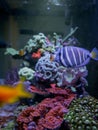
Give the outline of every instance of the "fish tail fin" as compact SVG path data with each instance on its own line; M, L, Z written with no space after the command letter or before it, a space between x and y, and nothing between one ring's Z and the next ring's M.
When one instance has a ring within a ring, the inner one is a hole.
M97 48L93 48L93 49L90 55L91 55L91 58L95 60L98 60L98 49Z
M33 96L34 95L30 95L32 94L30 93L25 90L23 82L20 81L18 84L17 86L16 84L16 88L17 94L20 98L29 98Z

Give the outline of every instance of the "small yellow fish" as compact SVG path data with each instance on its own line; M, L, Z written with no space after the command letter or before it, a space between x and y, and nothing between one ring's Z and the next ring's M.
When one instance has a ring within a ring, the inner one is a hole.
M19 54L20 56L24 56L26 52L24 51L26 50L21 49L20 51L19 49Z
M7 104L11 104L16 102L21 98L30 98L34 95L31 95L31 93L25 91L24 88L23 82L20 81L15 87L14 87L7 85L1 85L0 88L0 106Z

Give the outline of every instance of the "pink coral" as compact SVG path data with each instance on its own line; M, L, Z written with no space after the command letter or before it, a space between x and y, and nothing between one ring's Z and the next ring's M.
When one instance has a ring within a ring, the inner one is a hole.
M33 93L36 93L41 95L48 94L48 92L43 90L43 91L40 89L34 86L30 86L29 90Z

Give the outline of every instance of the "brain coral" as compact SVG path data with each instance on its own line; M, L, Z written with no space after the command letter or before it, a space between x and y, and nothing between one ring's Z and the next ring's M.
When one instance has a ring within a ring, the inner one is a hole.
M44 80L55 81L58 75L57 71L58 69L59 64L56 62L51 61L50 59L50 55L48 54L46 54L46 56L41 57L38 61L35 67L36 74L36 78L37 77L41 80L46 81Z

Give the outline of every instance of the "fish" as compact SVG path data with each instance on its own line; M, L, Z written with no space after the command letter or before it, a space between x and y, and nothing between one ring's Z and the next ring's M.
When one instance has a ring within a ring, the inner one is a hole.
M24 56L26 53L27 52L23 49L21 49L18 51L20 56Z
M90 51L83 48L78 47L74 46L64 46L60 48L59 48L53 56L53 58L50 58L53 60L57 62L61 65L65 67L80 67L84 66L89 63L90 59L93 59L98 61L98 49L96 48L94 48L90 53Z
M20 81L15 87L8 85L0 85L0 107L7 104L12 104L20 100L20 98L31 98L33 95L29 92L27 92L24 88L24 86L22 82Z

